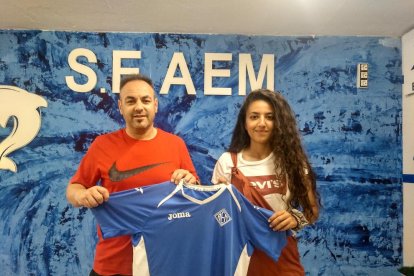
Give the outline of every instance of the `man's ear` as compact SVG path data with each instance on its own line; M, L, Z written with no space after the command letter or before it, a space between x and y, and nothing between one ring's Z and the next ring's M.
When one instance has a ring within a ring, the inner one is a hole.
M155 113L159 112L158 111L158 100L156 97L154 101L155 107Z
M118 106L120 114L123 115L122 110L122 105L121 100L118 100Z

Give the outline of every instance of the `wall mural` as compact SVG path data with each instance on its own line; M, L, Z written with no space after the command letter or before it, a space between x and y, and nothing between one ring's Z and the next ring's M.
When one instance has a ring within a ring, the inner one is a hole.
M13 172L17 171L16 163L7 156L9 154L31 142L37 134L41 125L41 117L37 110L38 107L47 107L47 103L45 99L37 95L18 88L11 86L0 85L0 99L2 103L0 113L0 126L5 127L9 119L12 118L13 122L13 129L7 138L0 143L0 169L9 170Z
M311 275L398 275L397 269L402 265L401 120L401 42L399 38L375 37L288 37L221 35L108 33L84 33L41 31L0 31L0 266L4 275L86 275L91 268L96 240L95 222L89 210L70 207L65 198L65 186L95 136L123 127L123 122L117 108L117 85L120 74L139 71L153 78L159 96L160 108L156 121L157 126L181 136L186 142L202 182L208 184L215 161L226 148L245 92L256 86L274 87L286 96L295 112L307 151L318 175L318 187L322 200L323 208L318 222L300 233L300 250L306 271ZM368 89L356 88L357 63L369 63ZM31 125L27 125L27 117L31 118ZM26 127L30 129L19 135Z

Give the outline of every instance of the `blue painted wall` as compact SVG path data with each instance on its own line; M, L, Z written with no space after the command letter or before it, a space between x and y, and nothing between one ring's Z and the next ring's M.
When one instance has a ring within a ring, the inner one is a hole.
M303 135L303 141L318 175L318 188L321 195L323 207L319 222L300 234L300 249L304 265L310 275L395 275L402 262L401 121L401 42L399 38L375 37L294 37L211 35L51 32L47 31L0 31L0 84L17 86L42 96L48 101L48 107L42 109L42 126L38 135L30 144L10 155L18 166L18 173L0 170L0 265L4 275L86 275L91 267L96 242L94 220L89 210L71 208L65 198L66 185L90 143L96 135L123 127L123 123L117 109L117 96L110 93L99 93L99 86L111 91L112 50L142 50L142 58L133 65L125 61L125 66L139 67L141 72L151 76L160 90L173 52L184 53L197 92L196 96L188 96L182 86L174 86L167 95L160 95L160 111L156 122L159 127L182 136L187 143L199 175L204 183L208 184L215 161L228 145L235 118L243 98L237 95L238 81L238 53L251 53L257 71L262 54L276 55L275 86L288 100L297 114L298 124ZM88 48L96 54L99 63L89 66L98 74L98 86L93 92L75 93L66 85L65 76L74 75L79 83L86 80L69 68L67 60L69 53L76 48ZM233 53L233 60L220 66L231 69L231 78L217 78L215 86L233 87L233 96L205 96L203 91L204 83L204 53ZM369 63L369 89L356 89L356 69L359 62ZM13 125L10 119L5 129L0 127L0 142L10 133Z

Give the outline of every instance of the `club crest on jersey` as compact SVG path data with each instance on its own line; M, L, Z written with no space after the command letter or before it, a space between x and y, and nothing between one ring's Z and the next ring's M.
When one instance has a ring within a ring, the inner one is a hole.
M226 210L224 209L222 209L219 211L214 215L216 219L220 226L223 226L232 220L230 216Z
M183 218L187 218L191 217L191 214L188 212L180 212L176 213L170 213L168 216L168 220L178 219Z

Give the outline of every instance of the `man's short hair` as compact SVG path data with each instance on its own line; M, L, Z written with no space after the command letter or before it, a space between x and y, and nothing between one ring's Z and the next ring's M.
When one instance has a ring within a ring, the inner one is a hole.
M120 90L129 82L138 80L146 82L149 86L150 85L153 90L155 90L153 84L152 80L148 77L142 74L132 74L128 75L124 75L121 80L120 85Z

